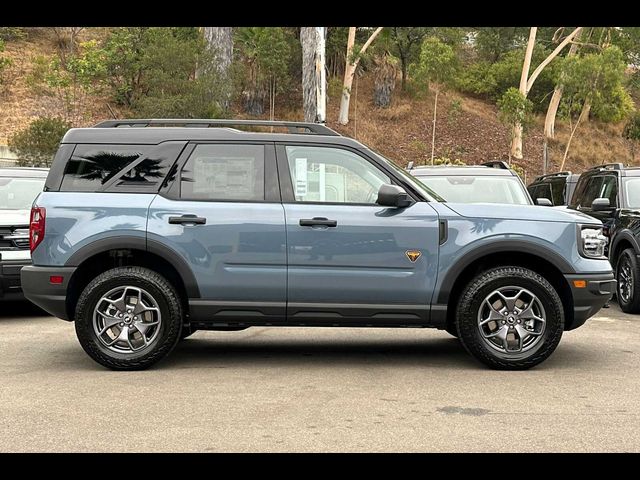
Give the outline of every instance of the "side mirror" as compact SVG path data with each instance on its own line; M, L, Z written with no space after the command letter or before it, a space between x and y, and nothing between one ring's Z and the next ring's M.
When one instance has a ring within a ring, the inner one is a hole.
M608 211L612 210L612 208L610 204L610 200L607 198L598 198L594 200L593 201L591 207L593 211Z
M384 184L380 186L378 194L377 204L383 206L389 207L404 208L412 204L411 199L404 189L398 186L389 184Z
M537 198L535 202L537 204L535 205L549 207L553 206L552 201L547 198Z

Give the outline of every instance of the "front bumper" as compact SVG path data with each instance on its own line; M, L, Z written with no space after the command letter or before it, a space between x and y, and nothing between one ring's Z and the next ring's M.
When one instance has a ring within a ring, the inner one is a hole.
M579 327L584 324L587 320L598 312L606 303L610 301L616 290L616 281L613 273L605 274L580 274L564 275L571 288L573 299L573 303L574 317L570 324L565 326L565 330L571 330ZM582 288L575 287L574 281L586 281L586 287Z
M30 259L0 259L0 301L19 300L23 300L24 298L21 286L20 272L23 267L31 263Z
M59 318L66 320L70 320L67 312L66 303L67 288L69 281L77 267L40 267L31 265L24 267L21 271L21 278L23 291L26 298L47 312ZM54 275L63 277L63 282L60 284L50 284L50 277Z

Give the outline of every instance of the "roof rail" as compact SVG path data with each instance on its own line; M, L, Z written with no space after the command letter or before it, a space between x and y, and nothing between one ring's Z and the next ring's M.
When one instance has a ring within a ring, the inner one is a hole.
M494 160L496 161L490 161L481 163L480 165L494 168L505 169L509 170L510 168L506 162L498 160Z
M321 135L340 136L339 133L322 124L302 122L279 121L257 120L236 120L214 119L124 119L122 120L107 120L94 125L94 128L144 127L165 126L198 127L203 128L214 127L237 126L275 126L288 128L289 133L303 133Z
M592 167L592 171L594 169L599 169L618 170L622 170L625 168L623 163L619 162L617 163L611 163L603 164Z
M572 171L559 171L561 172L550 173L552 174L547 174L536 177L534 181L538 181L547 178L558 176L567 176L572 175Z

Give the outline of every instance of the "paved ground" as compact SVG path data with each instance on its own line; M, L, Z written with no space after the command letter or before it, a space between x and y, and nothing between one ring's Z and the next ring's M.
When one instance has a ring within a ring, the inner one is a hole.
M38 313L0 304L0 451L492 451L640 451L640 316L625 316L614 306L576 331L567 333L553 356L539 367L526 372L498 372L485 369L466 354L456 340L444 333L430 330L255 328L240 332L199 332L179 346L167 360L147 372L110 372L87 358L76 340L73 325Z

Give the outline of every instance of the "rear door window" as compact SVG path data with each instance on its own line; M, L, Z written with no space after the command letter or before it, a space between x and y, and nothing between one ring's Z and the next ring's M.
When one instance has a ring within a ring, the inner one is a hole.
M565 201L565 197L566 179L564 178L558 178L550 181L552 198L551 198L553 205L563 205Z

